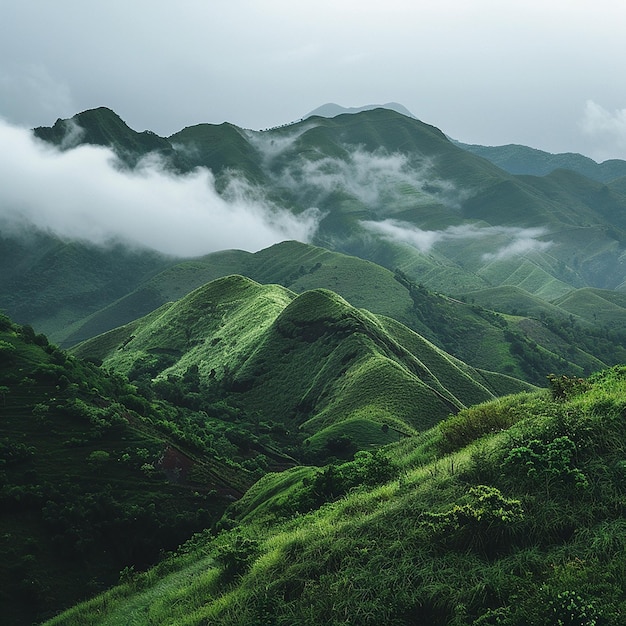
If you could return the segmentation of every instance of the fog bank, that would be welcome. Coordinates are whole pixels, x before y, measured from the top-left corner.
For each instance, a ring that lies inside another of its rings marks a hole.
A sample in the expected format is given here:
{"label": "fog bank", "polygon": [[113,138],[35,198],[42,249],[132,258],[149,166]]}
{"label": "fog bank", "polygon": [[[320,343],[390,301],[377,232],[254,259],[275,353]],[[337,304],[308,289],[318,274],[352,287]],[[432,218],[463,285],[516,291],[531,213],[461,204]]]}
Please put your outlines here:
{"label": "fog bank", "polygon": [[216,192],[213,175],[208,169],[200,168],[186,175],[175,175],[167,171],[157,158],[145,158],[134,171],[121,168],[113,152],[107,148],[84,145],[63,152],[36,139],[29,130],[0,121],[0,217],[5,224],[30,224],[64,238],[84,240],[100,245],[120,241],[177,256],[196,256],[223,249],[237,248],[253,252],[289,238],[309,242],[318,227],[319,213],[313,208],[297,217],[265,199],[262,192],[244,181],[233,178],[221,196]]}

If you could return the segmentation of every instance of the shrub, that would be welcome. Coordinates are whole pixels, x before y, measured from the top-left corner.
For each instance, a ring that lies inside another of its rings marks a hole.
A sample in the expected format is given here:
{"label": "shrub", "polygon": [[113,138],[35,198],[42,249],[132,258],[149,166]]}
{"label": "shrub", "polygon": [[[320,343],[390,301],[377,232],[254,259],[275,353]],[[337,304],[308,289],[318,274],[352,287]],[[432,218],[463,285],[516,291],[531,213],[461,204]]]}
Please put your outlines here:
{"label": "shrub", "polygon": [[103,450],[96,450],[91,452],[88,456],[88,461],[94,463],[102,463],[108,461],[110,458],[110,454]]}
{"label": "shrub", "polygon": [[501,538],[525,518],[520,500],[505,498],[497,488],[484,485],[477,485],[469,490],[470,501],[464,504],[457,504],[447,512],[426,512],[422,514],[422,521],[425,527],[433,533],[435,539],[446,546],[463,548],[470,547],[487,551],[497,549]]}
{"label": "shrub", "polygon": [[577,377],[569,377],[565,375],[559,376],[550,373],[547,377],[550,389],[553,399],[562,401],[570,399],[590,389],[590,383],[585,379]]}
{"label": "shrub", "polygon": [[440,423],[439,427],[442,437],[440,445],[444,452],[452,452],[460,449],[486,434],[498,432],[507,428],[517,421],[517,417],[510,407],[505,405],[497,400],[464,409],[457,414]]}
{"label": "shrub", "polygon": [[231,580],[235,577],[245,574],[258,554],[259,550],[258,542],[246,536],[239,532],[234,532],[228,534],[228,539],[218,547],[216,559],[223,568],[224,575],[227,580]]}
{"label": "shrub", "polygon": [[525,445],[515,447],[510,450],[504,460],[505,469],[514,470],[516,480],[525,477],[532,482],[545,481],[547,487],[551,478],[565,479],[579,488],[587,488],[588,480],[582,471],[573,465],[573,458],[576,450],[575,445],[569,437],[561,436],[548,443],[536,439],[528,441]]}

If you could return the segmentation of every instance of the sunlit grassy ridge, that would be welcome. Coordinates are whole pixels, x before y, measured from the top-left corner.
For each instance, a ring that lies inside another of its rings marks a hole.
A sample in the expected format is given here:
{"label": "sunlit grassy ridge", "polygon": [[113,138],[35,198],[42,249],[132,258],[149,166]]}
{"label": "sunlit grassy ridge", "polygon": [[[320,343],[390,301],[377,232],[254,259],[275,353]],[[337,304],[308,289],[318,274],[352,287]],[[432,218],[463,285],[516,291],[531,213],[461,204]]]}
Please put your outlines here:
{"label": "sunlit grassy ridge", "polygon": [[[620,354],[612,358],[606,350],[596,350],[596,343],[589,338],[585,349],[596,359],[594,367],[589,368],[590,358],[571,350],[571,339],[561,338],[558,342],[549,334],[533,334],[531,340],[543,346],[540,336],[545,338],[549,352],[540,364],[528,350],[521,351],[515,348],[516,341],[509,332],[521,333],[518,339],[522,341],[527,327],[491,314],[490,309],[532,318],[547,316],[556,320],[568,320],[570,313],[518,288],[506,287],[467,293],[461,296],[465,302],[433,293],[412,281],[401,271],[392,272],[372,262],[293,241],[286,241],[253,254],[237,251],[228,251],[211,254],[203,258],[174,265],[157,274],[138,289],[92,316],[69,336],[74,340],[109,330],[117,324],[127,324],[164,303],[178,299],[209,281],[234,273],[247,276],[261,283],[277,283],[297,293],[318,288],[329,289],[339,294],[352,305],[395,319],[472,366],[511,375],[540,385],[549,371],[556,370],[579,374],[619,362]],[[576,332],[589,334],[594,322]],[[440,266],[437,271],[450,273],[446,266]]]}
{"label": "sunlit grassy ridge", "polygon": [[359,449],[386,440],[379,429],[391,426],[405,433],[421,430],[468,405],[500,393],[501,386],[523,388],[522,382],[492,374],[485,375],[452,357],[396,321],[355,308],[336,293],[321,288],[297,295],[279,285],[262,285],[241,276],[231,276],[208,283],[174,304],[163,306],[145,318],[82,344],[75,349],[76,355],[103,361],[106,366],[131,375],[143,361],[154,362],[153,379],[186,378],[188,371],[198,371],[200,387],[215,388],[214,393],[243,407],[246,412],[283,423],[288,429],[297,428],[308,436],[315,435],[313,449],[323,441],[356,435]]}
{"label": "sunlit grassy ridge", "polygon": [[[322,470],[300,468],[279,476],[267,475],[232,510],[225,530],[217,536],[200,536],[159,569],[131,578],[126,584],[49,622],[54,625],[103,624],[396,624],[546,626],[557,623],[621,625],[626,608],[624,522],[624,452],[626,397],[626,369],[617,367],[585,380],[554,376],[550,392],[518,395],[469,408],[427,433],[387,447],[383,455],[360,456],[354,461]],[[153,589],[172,601],[153,603]],[[346,493],[346,485],[361,485]]]}

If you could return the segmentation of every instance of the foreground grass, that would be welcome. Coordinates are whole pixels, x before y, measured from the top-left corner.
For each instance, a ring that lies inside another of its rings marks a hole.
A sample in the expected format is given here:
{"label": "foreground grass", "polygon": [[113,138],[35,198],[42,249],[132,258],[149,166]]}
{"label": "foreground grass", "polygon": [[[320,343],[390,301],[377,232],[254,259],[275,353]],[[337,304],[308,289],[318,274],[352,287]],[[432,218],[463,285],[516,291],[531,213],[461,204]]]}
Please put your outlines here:
{"label": "foreground grass", "polygon": [[[52,620],[49,624],[231,624],[409,624],[484,625],[622,624],[626,607],[626,487],[626,368],[618,367],[586,379],[552,378],[552,391],[517,396],[473,407],[426,433],[387,447],[384,454],[362,455],[350,463],[323,469],[296,468],[280,478],[265,477],[223,520],[224,529],[218,536],[198,535],[171,560],[113,590]],[[361,482],[343,490],[356,475]]]}

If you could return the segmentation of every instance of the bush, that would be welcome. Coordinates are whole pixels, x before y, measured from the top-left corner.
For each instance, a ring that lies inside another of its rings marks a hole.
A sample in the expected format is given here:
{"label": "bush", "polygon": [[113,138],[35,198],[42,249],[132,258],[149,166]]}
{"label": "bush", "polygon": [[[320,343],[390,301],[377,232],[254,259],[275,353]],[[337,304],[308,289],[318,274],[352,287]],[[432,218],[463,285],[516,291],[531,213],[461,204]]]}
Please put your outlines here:
{"label": "bush", "polygon": [[477,405],[463,410],[440,423],[439,427],[442,437],[440,445],[443,452],[450,452],[458,450],[487,434],[501,431],[509,427],[519,419],[510,407],[498,401],[493,401]]}
{"label": "bush", "polygon": [[569,377],[565,375],[559,376],[550,373],[547,377],[550,389],[553,399],[562,401],[570,399],[590,389],[591,385],[587,380],[577,377]]}
{"label": "bush", "polygon": [[239,532],[234,532],[229,534],[225,542],[219,545],[216,559],[223,568],[224,575],[227,580],[231,580],[237,576],[245,574],[258,554],[259,550],[258,542],[246,536]]}
{"label": "bush", "polygon": [[576,448],[572,440],[568,436],[556,437],[553,441],[547,443],[536,439],[528,441],[525,445],[515,447],[510,450],[504,460],[504,467],[513,473],[516,480],[527,478],[532,483],[539,481],[545,481],[547,487],[551,478],[559,479],[580,488],[587,488],[588,480],[582,471],[573,465],[573,460]]}
{"label": "bush", "polygon": [[431,531],[435,539],[445,546],[464,549],[468,547],[488,552],[498,549],[500,540],[520,522],[525,518],[520,500],[505,498],[497,488],[484,485],[478,485],[469,489],[470,502],[460,505],[456,505],[447,512],[426,512],[422,514],[422,524]]}

